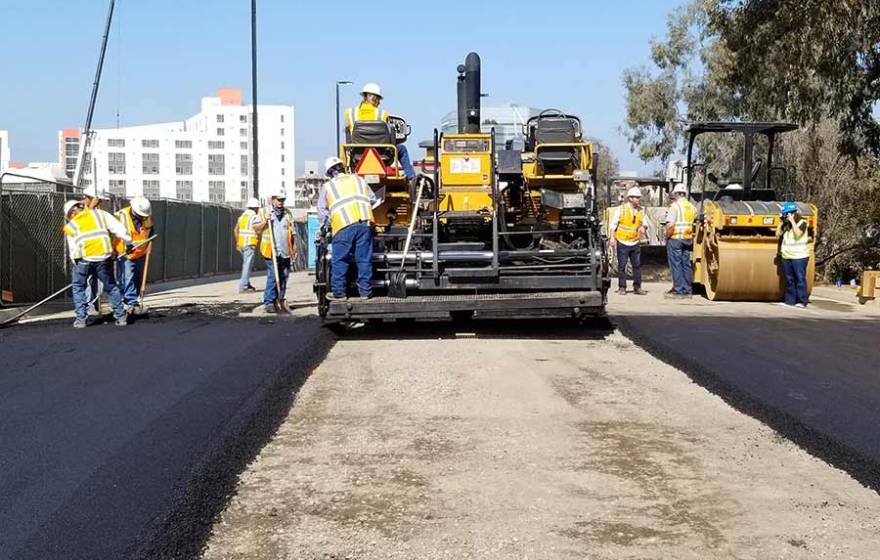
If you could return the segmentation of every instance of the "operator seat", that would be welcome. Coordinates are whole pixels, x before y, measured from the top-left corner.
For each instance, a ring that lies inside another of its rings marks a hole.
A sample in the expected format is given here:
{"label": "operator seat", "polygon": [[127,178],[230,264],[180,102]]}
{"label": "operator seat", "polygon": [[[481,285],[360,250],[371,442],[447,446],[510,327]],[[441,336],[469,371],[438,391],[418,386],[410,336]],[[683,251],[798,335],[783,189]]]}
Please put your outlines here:
{"label": "operator seat", "polygon": [[390,166],[394,164],[394,149],[388,146],[396,145],[395,135],[390,125],[384,121],[378,120],[376,121],[358,121],[354,123],[352,130],[346,129],[346,137],[352,169],[356,166],[367,147],[374,147],[385,165]]}
{"label": "operator seat", "polygon": [[[542,144],[573,144],[580,141],[580,126],[576,117],[572,117],[555,110],[548,110],[533,118],[533,124],[530,128],[529,149],[533,151]],[[537,154],[537,158],[545,172],[561,172],[571,165],[575,166],[579,165],[579,151],[575,146],[543,147]]]}

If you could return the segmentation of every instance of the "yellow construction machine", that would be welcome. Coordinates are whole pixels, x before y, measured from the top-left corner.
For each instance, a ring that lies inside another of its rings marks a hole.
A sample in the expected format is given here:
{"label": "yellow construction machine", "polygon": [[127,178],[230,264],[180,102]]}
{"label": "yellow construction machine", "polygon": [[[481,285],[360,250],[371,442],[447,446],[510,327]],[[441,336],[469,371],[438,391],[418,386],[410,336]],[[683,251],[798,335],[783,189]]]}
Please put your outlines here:
{"label": "yellow construction machine", "polygon": [[[695,284],[701,284],[709,300],[779,301],[783,298],[785,285],[779,254],[779,245],[776,231],[781,221],[782,196],[789,191],[792,168],[774,165],[774,147],[777,136],[796,129],[795,125],[786,123],[703,122],[690,125],[687,130],[686,184],[689,196],[697,204],[698,210],[692,258]],[[733,170],[726,177],[718,178],[712,170],[710,161],[695,162],[695,143],[702,134],[734,134],[740,136]],[[815,267],[814,245],[818,224],[818,210],[813,204],[797,202],[799,212],[808,221],[810,259],[807,272],[808,292],[812,290]],[[758,147],[764,148],[757,156]]]}
{"label": "yellow construction machine", "polygon": [[608,285],[605,250],[595,203],[595,158],[590,144],[584,140],[579,118],[554,110],[545,111],[524,124],[525,150],[517,150],[496,146],[495,131],[481,132],[480,107],[480,57],[472,52],[458,69],[458,133],[444,135],[435,130],[416,185],[408,185],[395,164],[396,148],[377,123],[374,136],[354,134],[341,150],[348,169],[365,177],[383,203],[375,211],[372,298],[326,299],[333,241],[325,235],[318,243],[318,267],[315,286],[321,316],[330,321],[413,318],[528,317],[580,317],[604,313]]}

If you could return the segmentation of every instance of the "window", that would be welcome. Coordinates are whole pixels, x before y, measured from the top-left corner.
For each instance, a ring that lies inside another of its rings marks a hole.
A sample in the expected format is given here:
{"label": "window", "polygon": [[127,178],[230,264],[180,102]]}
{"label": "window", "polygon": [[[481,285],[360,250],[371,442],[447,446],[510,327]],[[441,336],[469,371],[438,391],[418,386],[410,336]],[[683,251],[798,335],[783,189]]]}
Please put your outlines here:
{"label": "window", "polygon": [[176,140],[175,143],[175,148],[178,149],[191,149],[192,147],[192,141],[186,140]]}
{"label": "window", "polygon": [[225,175],[225,156],[222,154],[208,154],[208,175]]}
{"label": "window", "polygon": [[159,174],[159,153],[142,153],[142,173],[146,175],[155,175]]}
{"label": "window", "polygon": [[225,134],[225,129],[221,128],[218,128],[216,131],[216,135],[219,136],[224,136]]}
{"label": "window", "polygon": [[125,196],[126,192],[126,180],[111,179],[109,182],[109,191],[111,195],[120,196]]}
{"label": "window", "polygon": [[224,121],[224,115],[220,114],[217,114],[216,117],[216,122],[219,123],[223,123]]}
{"label": "window", "polygon": [[77,156],[79,151],[79,144],[67,143],[65,145],[65,156],[70,157]]}
{"label": "window", "polygon": [[245,138],[248,137],[248,129],[246,128],[240,128],[240,136]]}
{"label": "window", "polygon": [[209,202],[215,202],[220,203],[225,202],[225,181],[209,181]]}
{"label": "window", "polygon": [[248,181],[241,181],[240,185],[241,187],[241,193],[240,200],[244,202],[248,197],[249,187],[248,189],[249,185]]}
{"label": "window", "polygon": [[283,122],[285,121],[285,117],[282,113],[280,116],[280,121]]}
{"label": "window", "polygon": [[180,200],[191,201],[193,198],[193,182],[189,180],[177,180],[176,183],[176,198]]}
{"label": "window", "polygon": [[123,139],[108,139],[107,143],[108,147],[123,148],[125,147],[125,140]]}
{"label": "window", "polygon": [[282,167],[281,170],[281,174],[282,176],[285,175],[285,168]]}
{"label": "window", "polygon": [[208,149],[224,149],[226,144],[222,141],[209,141],[208,144]]}
{"label": "window", "polygon": [[192,154],[185,154],[177,153],[175,156],[176,175],[192,175],[193,171]]}
{"label": "window", "polygon": [[244,154],[240,156],[240,172],[241,176],[248,176],[248,155]]}
{"label": "window", "polygon": [[247,123],[248,121],[247,115],[240,115],[239,118],[239,122],[242,123]]}
{"label": "window", "polygon": [[281,162],[284,163],[285,161],[285,155],[283,154],[281,154]]}
{"label": "window", "polygon": [[283,150],[285,149],[285,143],[283,140],[280,145],[282,151]]}
{"label": "window", "polygon": [[285,130],[286,129],[282,128],[280,130],[281,135],[284,136],[285,134]]}
{"label": "window", "polygon": [[124,152],[108,152],[108,174],[113,175],[126,174],[126,160]]}
{"label": "window", "polygon": [[248,143],[246,142],[240,142],[240,149],[245,151],[248,150]]}
{"label": "window", "polygon": [[141,141],[142,148],[159,148],[159,140],[153,139],[145,139]]}
{"label": "window", "polygon": [[151,199],[155,199],[160,197],[160,186],[158,180],[143,180],[143,190],[142,195],[146,198]]}

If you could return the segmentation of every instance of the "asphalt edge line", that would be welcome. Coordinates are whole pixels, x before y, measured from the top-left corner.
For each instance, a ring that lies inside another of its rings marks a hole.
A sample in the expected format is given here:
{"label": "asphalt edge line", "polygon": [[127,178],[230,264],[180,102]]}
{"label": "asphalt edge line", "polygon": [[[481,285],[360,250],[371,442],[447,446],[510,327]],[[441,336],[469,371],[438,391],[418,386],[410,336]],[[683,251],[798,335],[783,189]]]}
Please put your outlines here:
{"label": "asphalt edge line", "polygon": [[621,333],[647,352],[663,362],[681,371],[693,382],[741,413],[759,421],[812,456],[846,473],[865,487],[880,494],[880,462],[865,457],[857,451],[826,434],[807,425],[796,417],[761,400],[735,384],[714,373],[685,354],[640,333],[626,316],[615,316],[610,318]]}

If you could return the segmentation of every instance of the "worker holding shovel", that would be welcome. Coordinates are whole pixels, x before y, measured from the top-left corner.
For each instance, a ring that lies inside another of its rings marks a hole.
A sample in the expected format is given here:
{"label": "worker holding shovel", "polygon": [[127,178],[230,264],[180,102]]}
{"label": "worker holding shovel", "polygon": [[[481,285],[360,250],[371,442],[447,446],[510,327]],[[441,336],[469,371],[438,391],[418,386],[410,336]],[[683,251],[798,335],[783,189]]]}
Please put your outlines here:
{"label": "worker holding shovel", "polygon": [[[150,243],[143,245],[129,253],[125,252],[125,242],[117,238],[115,249],[117,256],[117,264],[116,273],[117,283],[122,294],[124,304],[130,314],[137,314],[143,311],[139,297],[145,277],[145,265],[149,257]],[[129,205],[116,213],[116,218],[124,225],[133,243],[139,243],[149,238],[152,234],[153,228],[151,202],[143,197],[136,197],[131,200]]]}
{"label": "worker holding shovel", "polygon": [[267,313],[290,313],[286,303],[286,288],[292,261],[297,255],[294,238],[292,213],[284,207],[286,196],[282,188],[271,196],[271,208],[267,211],[261,211],[260,222],[253,227],[260,236],[260,252],[266,262],[267,270],[267,280],[263,298],[263,302]]}

